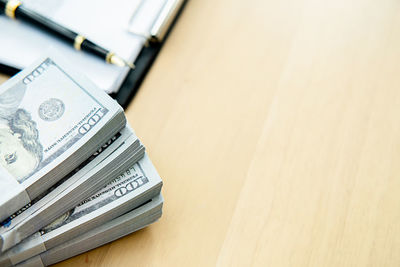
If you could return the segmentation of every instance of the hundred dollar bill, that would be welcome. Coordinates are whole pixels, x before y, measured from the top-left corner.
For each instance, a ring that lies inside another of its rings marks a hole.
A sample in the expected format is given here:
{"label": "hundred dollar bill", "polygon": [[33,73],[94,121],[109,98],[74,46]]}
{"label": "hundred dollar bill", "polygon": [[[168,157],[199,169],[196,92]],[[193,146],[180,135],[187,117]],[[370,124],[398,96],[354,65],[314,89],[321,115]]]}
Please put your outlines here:
{"label": "hundred dollar bill", "polygon": [[27,237],[54,220],[59,216],[66,212],[97,191],[122,172],[131,166],[144,155],[144,147],[140,145],[139,141],[130,128],[124,129],[109,142],[108,147],[102,149],[97,152],[83,164],[64,179],[61,183],[47,191],[44,195],[39,197],[33,201],[26,207],[14,214],[7,220],[5,220],[0,228],[0,248],[2,252],[17,244]]}
{"label": "hundred dollar bill", "polygon": [[68,241],[28,259],[16,265],[26,267],[30,266],[34,267],[43,266],[47,266],[61,261],[113,241],[138,230],[156,221],[161,217],[162,213],[163,197],[159,195],[146,204],[93,229],[78,236]]}
{"label": "hundred dollar bill", "polygon": [[50,187],[74,169],[91,155],[103,144],[125,126],[126,120],[121,107],[105,93],[79,74],[61,60],[52,55],[39,60],[0,86],[0,220],[2,220],[28,203]]}
{"label": "hundred dollar bill", "polygon": [[134,207],[138,206],[159,194],[162,186],[162,181],[149,158],[146,156],[112,181],[99,191],[79,204],[74,208],[70,210],[51,223],[9,250],[4,255],[0,256],[0,266],[7,266],[7,263],[16,264],[33,256],[57,246],[69,240],[111,220],[129,211]]}

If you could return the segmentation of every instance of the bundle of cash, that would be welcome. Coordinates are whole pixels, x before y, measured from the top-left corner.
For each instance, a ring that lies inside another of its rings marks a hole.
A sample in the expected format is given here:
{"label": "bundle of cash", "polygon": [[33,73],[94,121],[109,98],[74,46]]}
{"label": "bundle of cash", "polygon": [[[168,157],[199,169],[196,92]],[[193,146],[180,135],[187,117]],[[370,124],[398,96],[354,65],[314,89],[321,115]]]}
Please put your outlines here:
{"label": "bundle of cash", "polygon": [[41,59],[11,79],[0,87],[0,266],[10,266],[20,264],[26,266],[46,266],[94,248],[137,230],[157,220],[161,215],[163,200],[160,194],[162,181],[146,153],[144,147],[132,129],[127,123],[122,108],[100,89],[78,74],[61,59],[52,55]]}
{"label": "bundle of cash", "polygon": [[49,250],[36,255],[16,265],[17,266],[47,266],[61,261],[100,246],[136,231],[154,222],[160,218],[162,214],[163,197],[159,195],[144,205],[131,211],[85,233]]}
{"label": "bundle of cash", "polygon": [[122,108],[107,95],[85,79],[77,75],[65,65],[49,57],[45,57],[12,78],[0,87],[0,166],[0,220],[6,219],[11,211],[16,211],[29,203],[52,186],[77,167],[88,158],[101,146],[114,136],[127,124]]}

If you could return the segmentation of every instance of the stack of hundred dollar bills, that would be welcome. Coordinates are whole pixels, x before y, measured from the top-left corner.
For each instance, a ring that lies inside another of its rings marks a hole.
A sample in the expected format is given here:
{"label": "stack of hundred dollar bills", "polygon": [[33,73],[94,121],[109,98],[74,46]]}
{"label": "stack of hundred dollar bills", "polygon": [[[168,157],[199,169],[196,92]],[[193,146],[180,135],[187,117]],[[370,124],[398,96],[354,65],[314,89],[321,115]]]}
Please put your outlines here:
{"label": "stack of hundred dollar bills", "polygon": [[161,215],[163,200],[160,194],[162,181],[146,153],[144,147],[127,122],[122,108],[104,92],[80,75],[61,59],[53,55],[41,59],[0,86],[0,266],[47,266],[102,245],[144,227],[158,219]]}

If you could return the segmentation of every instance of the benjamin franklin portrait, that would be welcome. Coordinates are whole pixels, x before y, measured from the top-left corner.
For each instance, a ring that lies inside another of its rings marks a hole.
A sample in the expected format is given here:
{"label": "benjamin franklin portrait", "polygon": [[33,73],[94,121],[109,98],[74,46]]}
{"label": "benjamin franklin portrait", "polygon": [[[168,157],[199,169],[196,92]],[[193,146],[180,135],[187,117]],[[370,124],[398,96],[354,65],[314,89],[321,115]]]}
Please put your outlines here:
{"label": "benjamin franklin portrait", "polygon": [[7,170],[14,178],[20,182],[24,180],[32,174],[38,166],[42,159],[43,155],[43,148],[39,141],[39,133],[36,127],[36,123],[32,119],[30,114],[24,108],[18,108],[25,94],[26,86],[22,84],[19,84],[14,87],[0,94],[0,165]]}

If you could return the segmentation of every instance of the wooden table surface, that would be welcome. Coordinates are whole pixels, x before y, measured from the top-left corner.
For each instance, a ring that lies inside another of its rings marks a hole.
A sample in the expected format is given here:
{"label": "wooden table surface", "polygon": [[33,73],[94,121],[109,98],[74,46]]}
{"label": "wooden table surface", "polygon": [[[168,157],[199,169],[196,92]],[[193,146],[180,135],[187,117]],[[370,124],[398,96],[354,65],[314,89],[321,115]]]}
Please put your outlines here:
{"label": "wooden table surface", "polygon": [[64,262],[60,266],[344,266],[400,266],[400,5],[399,0],[340,0],[332,1],[310,0],[251,0],[190,0],[136,97],[127,110],[127,117],[146,147],[164,182],[163,193],[165,201],[163,218],[152,226],[107,245]]}

